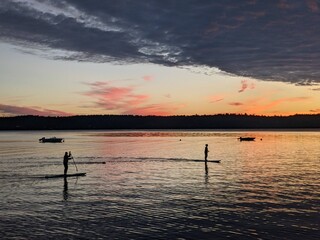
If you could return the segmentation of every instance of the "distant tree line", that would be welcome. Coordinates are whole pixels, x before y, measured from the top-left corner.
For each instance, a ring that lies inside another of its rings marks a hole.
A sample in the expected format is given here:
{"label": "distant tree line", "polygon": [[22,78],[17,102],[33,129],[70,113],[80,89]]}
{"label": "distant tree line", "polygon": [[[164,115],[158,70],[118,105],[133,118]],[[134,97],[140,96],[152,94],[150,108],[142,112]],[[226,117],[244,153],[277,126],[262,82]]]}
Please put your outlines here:
{"label": "distant tree line", "polygon": [[146,116],[124,115],[86,115],[62,117],[25,116],[5,117],[0,117],[0,130],[78,130],[119,129],[299,129],[304,128],[309,129],[320,128],[320,114],[308,115],[276,116],[261,116],[241,114],[220,114],[216,115],[203,115],[181,116]]}

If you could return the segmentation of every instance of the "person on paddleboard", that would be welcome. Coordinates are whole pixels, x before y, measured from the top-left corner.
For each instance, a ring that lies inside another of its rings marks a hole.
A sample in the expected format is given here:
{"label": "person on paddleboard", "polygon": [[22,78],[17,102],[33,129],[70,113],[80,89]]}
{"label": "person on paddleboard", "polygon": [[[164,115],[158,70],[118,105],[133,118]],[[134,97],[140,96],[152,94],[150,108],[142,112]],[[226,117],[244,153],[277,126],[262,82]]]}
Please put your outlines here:
{"label": "person on paddleboard", "polygon": [[64,175],[67,175],[68,167],[68,162],[71,158],[72,160],[72,156],[70,151],[68,155],[68,152],[65,152],[65,154],[63,158],[64,170]]}
{"label": "person on paddleboard", "polygon": [[208,153],[209,152],[208,148],[208,144],[205,145],[204,153],[205,157],[205,161],[207,161]]}

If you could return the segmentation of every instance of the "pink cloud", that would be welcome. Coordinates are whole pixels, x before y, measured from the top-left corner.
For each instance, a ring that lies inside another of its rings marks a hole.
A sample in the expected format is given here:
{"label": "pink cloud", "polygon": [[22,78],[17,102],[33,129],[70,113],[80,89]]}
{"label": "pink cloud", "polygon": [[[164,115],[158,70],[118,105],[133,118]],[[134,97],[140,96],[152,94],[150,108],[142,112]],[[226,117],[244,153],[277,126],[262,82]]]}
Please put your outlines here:
{"label": "pink cloud", "polygon": [[251,83],[247,80],[242,80],[241,83],[241,87],[239,91],[238,89],[239,94],[241,92],[243,92],[247,89],[253,89],[255,88],[255,84],[253,83]]}
{"label": "pink cloud", "polygon": [[224,97],[223,95],[216,95],[214,96],[210,96],[209,99],[210,103],[213,103],[221,101],[225,98]]}
{"label": "pink cloud", "polygon": [[184,105],[182,104],[170,104],[164,103],[166,104],[152,104],[142,107],[138,108],[134,108],[124,112],[124,114],[137,115],[145,115],[143,116],[152,115],[163,116],[167,116],[175,114],[176,111],[184,107]]}
{"label": "pink cloud", "polygon": [[135,95],[130,97],[132,98],[127,101],[127,102],[130,106],[134,106],[139,105],[145,102],[149,99],[149,96],[147,95]]}
{"label": "pink cloud", "polygon": [[90,97],[96,99],[96,106],[109,110],[119,109],[126,109],[138,105],[145,103],[149,97],[148,95],[138,94],[134,93],[135,89],[132,87],[119,87],[111,86],[109,82],[97,82],[88,84],[92,89],[83,94]]}
{"label": "pink cloud", "polygon": [[101,97],[109,101],[118,101],[124,98],[126,98],[131,95],[133,90],[132,88],[124,87],[121,88],[117,87],[109,87],[103,89],[102,94],[100,94]]}
{"label": "pink cloud", "polygon": [[286,102],[299,102],[309,100],[309,97],[295,97],[293,98],[283,98],[272,101],[266,105],[265,104],[265,108],[270,109],[268,108],[272,108]]}
{"label": "pink cloud", "polygon": [[146,81],[150,81],[154,80],[154,77],[149,75],[146,75],[141,78],[144,78],[142,79]]}
{"label": "pink cloud", "polygon": [[230,102],[229,105],[234,106],[241,106],[245,104],[238,102],[237,102]]}
{"label": "pink cloud", "polygon": [[[282,98],[270,101],[265,98],[260,98],[254,99],[245,103],[244,106],[247,108],[242,111],[245,111],[246,113],[253,114],[266,113],[266,111],[269,111],[278,106],[285,103],[300,102],[302,102],[310,100],[310,98],[308,97],[294,97],[292,98]],[[271,112],[274,113],[274,112],[275,111]]]}
{"label": "pink cloud", "polygon": [[10,115],[28,115],[47,116],[69,116],[73,114],[69,113],[61,111],[48,109],[44,109],[39,107],[25,107],[9,105],[0,104],[0,112]]}
{"label": "pink cloud", "polygon": [[151,96],[144,94],[136,94],[137,89],[134,87],[117,87],[113,86],[108,82],[100,83],[102,82],[95,82],[97,83],[87,84],[92,88],[83,94],[94,99],[95,101],[95,106],[107,110],[116,110],[121,114],[146,115],[167,115],[174,114],[176,110],[182,107],[181,105],[170,104],[166,103],[158,104],[147,104]]}
{"label": "pink cloud", "polygon": [[[278,114],[283,115],[290,115],[299,113],[297,112],[291,112],[283,110],[277,110],[276,111],[276,107],[280,106],[281,108],[282,109],[284,104],[299,102],[306,102],[311,100],[311,97],[299,97],[285,98],[281,98],[274,100],[270,100],[270,98],[264,97],[260,97],[241,102],[230,102],[229,105],[232,106],[237,107],[238,111],[238,113],[257,114],[270,115]],[[316,110],[312,110],[315,114],[318,109],[314,109]],[[299,112],[302,114],[308,113],[306,112]]]}

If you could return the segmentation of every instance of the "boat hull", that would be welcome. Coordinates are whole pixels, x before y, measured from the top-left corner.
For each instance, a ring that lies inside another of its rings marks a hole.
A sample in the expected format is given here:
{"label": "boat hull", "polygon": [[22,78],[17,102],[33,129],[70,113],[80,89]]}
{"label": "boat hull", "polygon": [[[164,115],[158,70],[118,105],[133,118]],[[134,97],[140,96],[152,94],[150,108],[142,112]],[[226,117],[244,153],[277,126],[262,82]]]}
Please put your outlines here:
{"label": "boat hull", "polygon": [[44,137],[38,140],[40,141],[38,142],[43,143],[59,143],[64,142],[64,139],[62,138],[55,138],[57,137],[50,138],[46,138]]}
{"label": "boat hull", "polygon": [[240,137],[239,140],[242,141],[255,141],[255,137]]}

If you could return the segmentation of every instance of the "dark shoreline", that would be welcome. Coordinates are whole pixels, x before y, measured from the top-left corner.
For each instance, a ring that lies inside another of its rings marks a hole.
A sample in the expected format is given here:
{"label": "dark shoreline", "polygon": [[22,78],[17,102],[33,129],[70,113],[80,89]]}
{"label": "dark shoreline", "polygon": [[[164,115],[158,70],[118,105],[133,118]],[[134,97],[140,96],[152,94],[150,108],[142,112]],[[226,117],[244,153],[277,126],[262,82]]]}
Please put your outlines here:
{"label": "dark shoreline", "polygon": [[241,114],[219,114],[217,115],[203,115],[181,116],[147,116],[125,115],[85,115],[61,117],[26,116],[4,117],[0,117],[0,131],[11,130],[236,130],[253,130],[268,131],[272,130],[295,131],[304,130],[302,131],[320,129],[320,114],[306,115],[278,116],[261,116]]}

